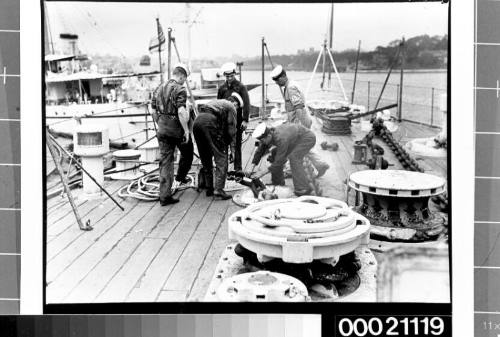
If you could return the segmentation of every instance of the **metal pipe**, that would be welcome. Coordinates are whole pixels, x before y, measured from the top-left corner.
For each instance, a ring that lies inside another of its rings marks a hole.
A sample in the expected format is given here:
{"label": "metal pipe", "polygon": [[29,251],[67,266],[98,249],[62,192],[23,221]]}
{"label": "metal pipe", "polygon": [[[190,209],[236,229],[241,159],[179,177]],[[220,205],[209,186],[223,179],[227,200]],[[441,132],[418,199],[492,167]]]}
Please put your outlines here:
{"label": "metal pipe", "polygon": [[322,69],[323,67],[322,81],[320,87],[322,90],[324,85],[326,73],[326,39],[324,41],[323,48],[324,52],[323,53],[323,64]]}
{"label": "metal pipe", "polygon": [[323,49],[322,50],[318,56],[317,60],[310,78],[308,84],[306,92],[306,97],[307,97],[309,92],[312,81],[320,61],[322,55]]}
{"label": "metal pipe", "polygon": [[[125,210],[107,191],[102,185],[97,182],[93,176],[84,169],[82,165],[76,160],[74,161],[75,165],[85,173],[113,202],[123,211]],[[55,145],[61,149],[69,158],[74,158],[72,154],[70,153],[59,144],[57,142],[53,136],[48,133],[48,130],[46,133],[47,139],[51,139]]]}
{"label": "metal pipe", "polygon": [[265,42],[264,37],[262,37],[261,44],[261,70],[262,90],[262,109],[261,118],[265,120],[266,115],[265,108],[265,74],[264,70],[265,63],[264,54]]}
{"label": "metal pipe", "polygon": [[350,115],[347,117],[352,120],[355,119],[356,119],[373,114],[384,110],[393,108],[398,106],[397,102],[392,104],[388,105],[383,107],[374,109],[375,110],[365,112],[360,114]]}
{"label": "metal pipe", "polygon": [[169,26],[168,31],[168,37],[167,60],[167,77],[170,81],[171,75],[171,46],[172,38],[171,34],[172,30]]}
{"label": "metal pipe", "polygon": [[396,64],[400,54],[400,46],[397,51],[396,55],[389,69],[389,71],[386,77],[376,103],[375,108],[377,108],[384,91],[389,78],[391,74],[393,69]]}
{"label": "metal pipe", "polygon": [[398,115],[398,121],[401,122],[402,118],[402,111],[403,91],[403,77],[404,73],[405,57],[404,46],[405,42],[405,38],[403,36],[402,41],[400,47],[402,49],[401,58],[401,63],[400,82],[399,95],[398,110],[399,114]]}
{"label": "metal pipe", "polygon": [[244,63],[242,62],[237,62],[236,64],[238,68],[239,74],[239,80],[241,83],[242,79],[242,67]]}
{"label": "metal pipe", "polygon": [[432,94],[431,101],[431,123],[429,124],[433,125],[433,119],[434,103],[434,87],[432,87],[432,91],[431,96]]}
{"label": "metal pipe", "polygon": [[[118,118],[137,117],[141,117],[147,115],[143,113],[135,113],[133,114],[123,114],[103,115],[85,115],[77,118],[80,119],[85,119],[104,118]],[[46,119],[72,119],[75,117],[71,116],[47,116]]]}
{"label": "metal pipe", "polygon": [[[274,69],[274,64],[273,64],[269,50],[267,46],[267,43],[264,43],[264,46],[268,56],[269,62],[270,62],[273,69]],[[278,86],[279,89],[282,96],[284,100],[286,100],[285,97],[283,89],[281,86]],[[267,96],[267,84],[266,86],[266,98]]]}
{"label": "metal pipe", "polygon": [[367,85],[368,85],[367,91],[368,95],[367,100],[367,110],[369,110],[370,106],[370,89],[371,85],[369,84],[372,82],[368,81]]}
{"label": "metal pipe", "polygon": [[55,164],[57,172],[60,177],[65,192],[68,198],[70,204],[75,215],[75,217],[80,229],[87,231],[94,229],[89,225],[89,221],[84,225],[78,211],[72,195],[70,189],[68,182],[64,174],[61,166],[58,160],[54,144],[56,142],[53,138],[46,129],[46,134],[47,146]]}
{"label": "metal pipe", "polygon": [[[360,48],[361,40],[359,40],[358,44],[358,48],[357,52],[355,70],[354,79],[352,92],[351,103],[352,104],[354,104],[354,99],[356,82],[357,78],[358,66],[359,57],[360,53]],[[332,5],[333,7],[333,4]]]}
{"label": "metal pipe", "polygon": [[160,29],[160,24],[158,16],[156,19],[157,23],[157,31],[158,47],[159,63],[160,79],[160,83],[163,83],[163,72],[162,67],[161,52],[161,48]]}
{"label": "metal pipe", "polygon": [[[329,49],[332,50],[333,34],[333,26],[334,8],[334,3],[331,4],[330,23],[330,28],[329,45]],[[328,85],[330,88],[331,78],[331,67],[329,67],[328,80]]]}
{"label": "metal pipe", "polygon": [[341,89],[343,96],[345,101],[348,101],[342,81],[339,74],[331,53],[330,50],[327,50],[331,61],[334,68],[335,73]]}
{"label": "metal pipe", "polygon": [[[186,87],[189,94],[189,97],[193,106],[194,111],[196,117],[198,114],[198,112],[195,100],[190,87],[188,82],[187,84],[186,82]],[[180,54],[179,53],[176,43],[175,38],[172,38],[172,42],[174,46],[177,57],[179,62],[181,62]]]}

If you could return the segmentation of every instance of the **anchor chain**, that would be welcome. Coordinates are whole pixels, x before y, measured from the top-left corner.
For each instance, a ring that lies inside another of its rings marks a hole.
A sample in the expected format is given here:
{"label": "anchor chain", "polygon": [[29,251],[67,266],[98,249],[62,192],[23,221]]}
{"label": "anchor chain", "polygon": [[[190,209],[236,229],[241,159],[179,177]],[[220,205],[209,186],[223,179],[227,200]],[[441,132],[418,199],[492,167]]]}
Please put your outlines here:
{"label": "anchor chain", "polygon": [[[413,171],[424,172],[424,170],[411,156],[398,141],[394,139],[391,131],[389,131],[387,127],[384,123],[383,119],[377,118],[372,121],[372,129],[375,133],[375,135],[381,137],[383,141],[387,144],[398,160],[405,170]],[[445,194],[434,197],[430,199],[440,208],[440,210],[445,212],[448,211],[448,196],[446,192]]]}

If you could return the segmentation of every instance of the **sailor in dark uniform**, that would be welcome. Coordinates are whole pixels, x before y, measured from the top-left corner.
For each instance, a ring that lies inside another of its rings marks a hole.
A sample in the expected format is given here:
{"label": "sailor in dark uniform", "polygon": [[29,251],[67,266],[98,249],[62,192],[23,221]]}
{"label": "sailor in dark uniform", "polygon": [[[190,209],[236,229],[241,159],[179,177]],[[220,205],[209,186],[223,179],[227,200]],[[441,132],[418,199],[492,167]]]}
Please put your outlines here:
{"label": "sailor in dark uniform", "polygon": [[269,128],[265,123],[261,123],[254,130],[252,137],[258,140],[259,144],[252,161],[252,172],[254,172],[256,167],[265,153],[273,146],[276,148],[274,158],[272,163],[267,170],[257,173],[256,178],[260,178],[269,172],[271,172],[272,185],[284,185],[285,182],[284,177],[283,168],[287,160],[289,160],[291,169],[295,194],[299,196],[304,195],[309,195],[312,191],[303,164],[304,156],[314,147],[316,140],[314,133],[302,125],[286,123],[278,126]]}
{"label": "sailor in dark uniform", "polygon": [[[199,113],[194,122],[193,131],[202,165],[201,178],[205,181],[206,195],[225,200],[233,197],[224,191],[228,167],[228,147],[233,154],[236,140],[236,126],[237,122],[236,109],[241,108],[244,104],[240,95],[234,92],[229,98],[211,101],[199,107]],[[215,163],[215,175],[213,167],[213,160]]]}
{"label": "sailor in dark uniform", "polygon": [[242,140],[242,135],[247,126],[249,118],[249,111],[250,105],[248,93],[245,85],[236,79],[236,65],[231,62],[229,63],[225,63],[221,68],[221,70],[226,79],[225,83],[218,89],[217,99],[227,99],[234,93],[238,93],[244,104],[237,109],[237,115],[236,136],[234,158],[234,169],[237,171],[242,169],[242,156],[241,152]]}

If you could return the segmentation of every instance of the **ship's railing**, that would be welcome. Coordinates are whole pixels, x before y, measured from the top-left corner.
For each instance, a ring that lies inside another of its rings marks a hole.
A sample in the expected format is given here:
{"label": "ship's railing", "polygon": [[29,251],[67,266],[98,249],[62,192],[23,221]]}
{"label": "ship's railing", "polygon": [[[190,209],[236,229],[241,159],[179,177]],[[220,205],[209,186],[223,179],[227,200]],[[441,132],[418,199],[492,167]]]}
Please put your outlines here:
{"label": "ship's railing", "polygon": [[[447,93],[447,90],[443,88],[409,85],[403,84],[402,119],[433,127],[441,127],[443,122],[439,104],[441,95]],[[384,82],[374,81],[358,81],[355,88],[354,101],[355,104],[366,106],[367,110],[374,109],[382,88]],[[388,83],[380,100],[378,107],[395,103],[399,101],[399,84],[392,84]],[[349,101],[351,100],[353,80],[344,80],[343,85],[348,96]],[[318,89],[309,91],[309,97],[321,95],[321,89]],[[342,99],[344,98],[337,94],[335,99]],[[397,109],[394,109],[393,113],[396,118]],[[336,91],[334,87],[327,90]]]}

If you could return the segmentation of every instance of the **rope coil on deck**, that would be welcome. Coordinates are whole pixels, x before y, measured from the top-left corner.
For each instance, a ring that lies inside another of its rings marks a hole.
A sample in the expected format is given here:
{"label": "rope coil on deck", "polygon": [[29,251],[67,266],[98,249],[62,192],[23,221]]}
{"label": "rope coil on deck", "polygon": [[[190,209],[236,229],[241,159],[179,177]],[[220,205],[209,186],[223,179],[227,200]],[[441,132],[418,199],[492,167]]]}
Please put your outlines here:
{"label": "rope coil on deck", "polygon": [[[132,181],[128,184],[124,186],[118,191],[118,195],[122,198],[130,197],[145,201],[158,201],[160,192],[160,178],[158,172],[152,172]],[[181,184],[174,179],[174,182],[172,186],[172,195],[180,191],[191,188],[196,188],[196,176],[194,173],[190,172],[186,177],[190,182],[186,184]]]}
{"label": "rope coil on deck", "polygon": [[321,120],[322,124],[322,131],[327,134],[334,135],[346,135],[351,134],[351,120],[347,116],[348,114],[344,108],[339,109],[331,110],[319,110],[321,109],[316,110],[314,114]]}

